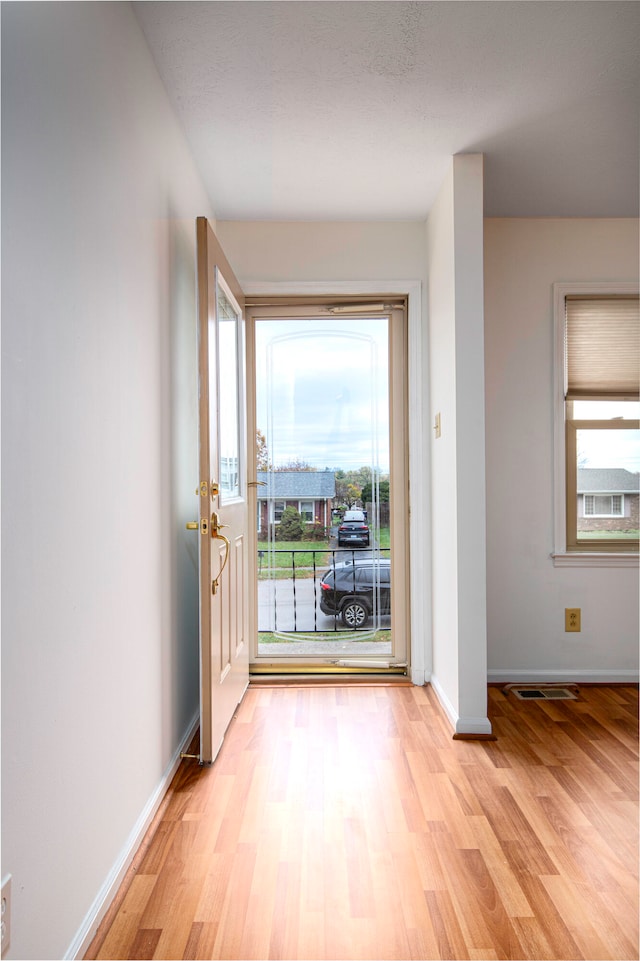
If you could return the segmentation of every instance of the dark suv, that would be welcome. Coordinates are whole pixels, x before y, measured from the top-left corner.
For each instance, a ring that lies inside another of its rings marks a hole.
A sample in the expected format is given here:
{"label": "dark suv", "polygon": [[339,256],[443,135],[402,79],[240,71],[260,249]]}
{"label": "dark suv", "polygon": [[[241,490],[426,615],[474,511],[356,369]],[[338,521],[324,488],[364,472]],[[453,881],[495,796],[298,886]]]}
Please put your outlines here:
{"label": "dark suv", "polygon": [[346,544],[368,547],[370,543],[369,529],[366,518],[366,513],[361,510],[347,510],[341,523],[338,529],[338,546],[342,546]]}
{"label": "dark suv", "polygon": [[338,564],[324,575],[321,581],[320,608],[326,615],[341,616],[344,625],[352,629],[364,627],[372,613],[390,614],[391,606],[390,561],[384,558],[359,560]]}

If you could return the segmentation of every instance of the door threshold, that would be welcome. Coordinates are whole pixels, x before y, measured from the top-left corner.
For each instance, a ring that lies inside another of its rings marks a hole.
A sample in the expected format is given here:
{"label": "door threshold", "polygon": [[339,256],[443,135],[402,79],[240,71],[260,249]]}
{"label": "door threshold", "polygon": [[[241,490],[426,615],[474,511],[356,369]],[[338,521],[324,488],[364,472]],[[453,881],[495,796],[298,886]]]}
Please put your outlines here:
{"label": "door threshold", "polygon": [[264,670],[250,674],[249,688],[288,686],[316,686],[372,685],[413,686],[413,683],[406,673],[406,669],[402,668],[395,672],[389,670],[374,672],[355,671],[343,669],[338,671],[317,671],[294,668],[290,670],[268,671]]}

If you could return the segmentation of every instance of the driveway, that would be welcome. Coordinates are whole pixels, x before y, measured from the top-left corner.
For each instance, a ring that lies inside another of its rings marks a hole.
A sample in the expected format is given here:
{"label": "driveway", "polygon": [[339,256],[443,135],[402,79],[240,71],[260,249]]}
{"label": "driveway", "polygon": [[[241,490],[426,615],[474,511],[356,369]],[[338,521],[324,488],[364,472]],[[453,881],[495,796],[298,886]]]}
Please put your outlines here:
{"label": "driveway", "polygon": [[[352,632],[343,626],[341,619],[323,613],[320,609],[320,574],[315,581],[312,577],[307,578],[264,580],[258,581],[258,632],[333,632],[337,633]],[[379,627],[383,629],[390,629],[390,616],[381,616]],[[368,634],[377,626],[371,621],[365,630],[357,633]]]}
{"label": "driveway", "polygon": [[320,579],[307,578],[263,580],[258,581],[258,628],[259,632],[284,631],[333,631],[339,623],[333,617],[323,614],[319,607],[320,597]]}

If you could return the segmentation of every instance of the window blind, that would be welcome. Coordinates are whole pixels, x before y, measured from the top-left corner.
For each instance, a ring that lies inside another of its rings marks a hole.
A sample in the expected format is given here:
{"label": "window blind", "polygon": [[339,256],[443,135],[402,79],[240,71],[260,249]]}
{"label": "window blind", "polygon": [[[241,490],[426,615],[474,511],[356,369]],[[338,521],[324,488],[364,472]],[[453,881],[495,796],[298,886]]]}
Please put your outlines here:
{"label": "window blind", "polygon": [[638,296],[591,297],[567,296],[566,301],[565,352],[565,379],[567,399],[606,397],[614,399],[637,398],[640,394],[640,315]]}

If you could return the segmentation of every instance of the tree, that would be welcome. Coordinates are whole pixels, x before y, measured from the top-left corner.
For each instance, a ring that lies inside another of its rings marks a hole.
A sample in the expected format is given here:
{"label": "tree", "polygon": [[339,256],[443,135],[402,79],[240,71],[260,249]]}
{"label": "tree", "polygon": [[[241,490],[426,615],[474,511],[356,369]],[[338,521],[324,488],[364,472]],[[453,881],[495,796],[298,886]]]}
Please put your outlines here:
{"label": "tree", "polygon": [[[378,489],[379,497],[379,502],[389,502],[389,480],[380,480]],[[363,506],[373,502],[373,493],[372,484],[369,482],[362,487],[362,500]]]}
{"label": "tree", "polygon": [[299,458],[295,458],[287,462],[273,467],[273,470],[278,471],[311,472],[315,472],[317,469]]}
{"label": "tree", "polygon": [[305,529],[305,525],[298,511],[294,507],[290,506],[283,511],[280,522],[276,529],[275,537],[276,541],[301,541]]}
{"label": "tree", "polygon": [[364,489],[372,484],[372,479],[377,478],[381,481],[383,477],[388,481],[388,475],[383,475],[379,469],[362,466],[358,468],[346,471],[342,469],[335,469],[336,489],[336,502],[349,508],[354,507],[358,501],[365,505]]}
{"label": "tree", "polygon": [[360,500],[361,502],[361,492],[359,487],[352,483],[346,485],[346,493],[345,502],[348,508],[355,507]]}
{"label": "tree", "polygon": [[360,500],[361,492],[361,484],[358,483],[358,471],[345,471],[340,469],[335,472],[335,478],[336,492],[335,499],[337,504],[351,508]]}
{"label": "tree", "polygon": [[262,471],[267,471],[270,469],[267,443],[266,438],[263,432],[259,430],[256,430],[256,462],[257,470]]}

